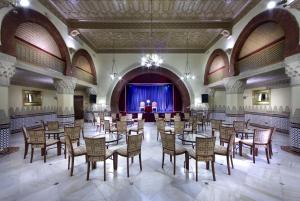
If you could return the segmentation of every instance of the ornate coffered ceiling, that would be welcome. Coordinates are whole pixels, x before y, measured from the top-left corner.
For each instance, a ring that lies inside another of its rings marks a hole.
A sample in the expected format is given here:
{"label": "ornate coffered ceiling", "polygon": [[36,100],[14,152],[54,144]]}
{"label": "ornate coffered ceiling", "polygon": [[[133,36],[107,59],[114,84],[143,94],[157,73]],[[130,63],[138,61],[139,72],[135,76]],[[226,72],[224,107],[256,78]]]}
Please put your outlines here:
{"label": "ornate coffered ceiling", "polygon": [[[150,49],[149,39],[150,19],[150,0],[38,0],[68,25],[69,31],[78,30],[80,33],[79,37],[87,43],[97,52],[111,52],[113,46],[111,41],[115,40],[115,52],[143,52]],[[189,33],[190,43],[189,48],[191,52],[204,52],[220,37],[220,33],[225,29],[231,31],[233,24],[237,21],[259,2],[259,0],[153,0],[153,47],[165,52],[186,52],[186,38]]]}

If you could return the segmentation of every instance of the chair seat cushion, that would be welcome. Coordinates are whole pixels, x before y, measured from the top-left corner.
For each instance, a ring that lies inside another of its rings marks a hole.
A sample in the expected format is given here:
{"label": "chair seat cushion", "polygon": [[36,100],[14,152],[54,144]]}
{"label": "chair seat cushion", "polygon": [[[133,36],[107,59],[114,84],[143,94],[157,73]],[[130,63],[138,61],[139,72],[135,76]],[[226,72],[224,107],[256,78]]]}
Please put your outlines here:
{"label": "chair seat cushion", "polygon": [[215,145],[215,150],[214,148],[215,154],[223,155],[227,155],[227,148],[223,146],[217,145]]}
{"label": "chair seat cushion", "polygon": [[54,145],[55,144],[59,142],[59,140],[53,139],[47,139],[46,142],[46,146]]}
{"label": "chair seat cushion", "polygon": [[214,160],[213,156],[198,156],[197,159],[196,158],[196,153],[194,149],[188,149],[189,156],[192,158],[198,161],[212,161]]}
{"label": "chair seat cushion", "polygon": [[127,146],[123,146],[119,148],[115,151],[120,155],[123,156],[127,156]]}
{"label": "chair seat cushion", "polygon": [[253,144],[253,139],[241,139],[240,142],[247,145],[252,146]]}
{"label": "chair seat cushion", "polygon": [[187,151],[186,148],[182,147],[184,146],[178,145],[176,143],[175,150],[176,156],[178,154],[179,155],[185,153]]}
{"label": "chair seat cushion", "polygon": [[103,161],[111,157],[113,154],[114,153],[113,150],[107,149],[106,148],[106,153],[105,157],[101,156],[93,156],[89,155],[88,158],[89,161],[94,161],[92,162],[99,161]]}
{"label": "chair seat cushion", "polygon": [[86,154],[86,147],[84,146],[77,146],[79,147],[75,147],[73,148],[74,154],[75,156],[82,155]]}

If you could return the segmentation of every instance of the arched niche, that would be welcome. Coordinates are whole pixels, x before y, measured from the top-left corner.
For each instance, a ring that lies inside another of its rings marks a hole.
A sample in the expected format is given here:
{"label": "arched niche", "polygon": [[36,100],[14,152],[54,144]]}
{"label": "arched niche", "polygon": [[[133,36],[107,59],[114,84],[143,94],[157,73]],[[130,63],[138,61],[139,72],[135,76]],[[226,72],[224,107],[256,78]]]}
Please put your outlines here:
{"label": "arched niche", "polygon": [[271,9],[263,12],[254,17],[245,27],[239,36],[233,48],[230,61],[230,75],[238,75],[241,71],[239,70],[245,71],[254,66],[258,68],[272,64],[284,59],[286,57],[299,53],[299,27],[296,19],[291,13],[283,9]]}
{"label": "arched niche", "polygon": [[143,67],[139,67],[130,71],[123,76],[122,80],[119,81],[114,88],[112,94],[110,103],[112,112],[119,112],[119,102],[121,94],[123,93],[126,86],[130,81],[140,76],[148,74],[156,75],[160,75],[169,79],[172,83],[178,90],[181,97],[182,105],[182,110],[186,111],[189,110],[190,104],[190,96],[188,91],[185,85],[182,81],[176,74],[171,71],[167,69],[162,67],[155,69],[146,69]]}
{"label": "arched niche", "polygon": [[228,76],[229,66],[229,62],[227,54],[221,49],[217,49],[213,51],[210,56],[207,63],[204,76],[204,85],[207,85],[218,81],[223,79],[223,78]]}
{"label": "arched niche", "polygon": [[73,57],[72,62],[72,76],[73,76],[79,79],[93,84],[97,84],[97,82],[96,77],[97,79],[96,73],[95,66],[91,56],[90,55],[86,50],[82,49],[76,51]]}
{"label": "arched niche", "polygon": [[14,56],[18,59],[25,62],[40,66],[45,66],[54,70],[61,72],[66,75],[70,75],[71,67],[69,53],[65,43],[57,28],[51,23],[47,17],[36,11],[31,9],[15,8],[6,14],[2,21],[1,32],[1,52]]}

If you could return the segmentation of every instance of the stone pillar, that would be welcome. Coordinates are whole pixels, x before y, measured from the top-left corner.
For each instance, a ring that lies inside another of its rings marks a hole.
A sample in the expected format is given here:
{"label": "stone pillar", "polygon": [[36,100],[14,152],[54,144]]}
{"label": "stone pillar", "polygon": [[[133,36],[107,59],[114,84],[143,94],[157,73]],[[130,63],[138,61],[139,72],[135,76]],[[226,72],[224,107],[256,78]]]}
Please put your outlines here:
{"label": "stone pillar", "polygon": [[233,78],[226,78],[224,82],[224,84],[226,91],[226,121],[231,122],[235,120],[244,121],[245,116],[244,109],[244,102],[243,95],[246,84],[246,80],[240,80]]}
{"label": "stone pillar", "polygon": [[8,110],[9,108],[9,89],[10,81],[11,77],[15,74],[15,67],[14,65],[16,61],[15,57],[12,57],[8,55],[0,53],[0,95],[1,99],[0,104],[0,152],[5,152],[9,146],[10,128],[10,119]]}
{"label": "stone pillar", "polygon": [[62,79],[55,79],[54,81],[54,85],[57,91],[57,102],[58,106],[57,113],[57,117],[58,121],[62,124],[67,123],[74,122],[74,92],[76,85],[76,79],[72,77],[67,77],[67,76]]}
{"label": "stone pillar", "polygon": [[208,114],[209,118],[214,118],[214,99],[215,89],[211,88],[207,88],[206,90],[206,94],[207,93],[209,97],[208,110]]}
{"label": "stone pillar", "polygon": [[285,68],[286,74],[290,77],[291,81],[290,80],[291,90],[291,103],[290,126],[289,133],[291,145],[295,148],[300,149],[300,54],[298,54],[286,58],[285,61]]}

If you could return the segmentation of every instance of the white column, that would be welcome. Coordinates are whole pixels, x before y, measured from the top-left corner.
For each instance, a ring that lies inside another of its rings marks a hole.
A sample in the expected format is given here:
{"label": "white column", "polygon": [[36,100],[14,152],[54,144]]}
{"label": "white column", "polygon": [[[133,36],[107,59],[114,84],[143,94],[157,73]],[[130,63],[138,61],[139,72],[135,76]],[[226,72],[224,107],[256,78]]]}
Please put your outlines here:
{"label": "white column", "polygon": [[0,152],[5,151],[8,146],[9,146],[10,129],[9,122],[10,124],[9,111],[8,113],[9,107],[9,89],[10,81],[11,77],[15,74],[15,66],[14,66],[16,61],[15,57],[10,56],[2,53],[0,53],[0,95],[1,99],[0,104]]}

